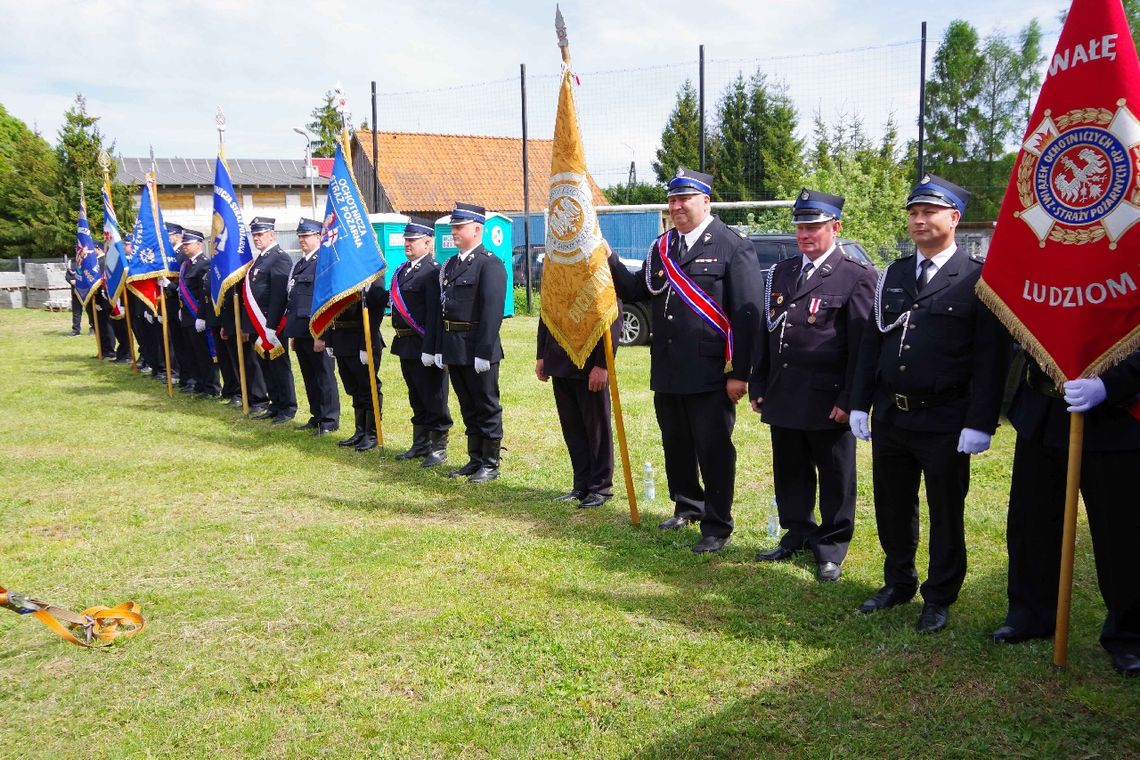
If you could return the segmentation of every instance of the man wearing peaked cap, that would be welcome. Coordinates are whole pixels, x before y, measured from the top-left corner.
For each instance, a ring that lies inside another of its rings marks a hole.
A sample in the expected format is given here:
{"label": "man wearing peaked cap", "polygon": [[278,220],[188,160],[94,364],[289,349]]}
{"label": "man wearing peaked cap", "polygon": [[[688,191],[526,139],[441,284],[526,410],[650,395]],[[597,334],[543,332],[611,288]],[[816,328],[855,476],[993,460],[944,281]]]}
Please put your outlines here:
{"label": "man wearing peaked cap", "polygon": [[[937,632],[946,626],[948,607],[956,601],[965,576],[967,563],[964,533],[964,507],[970,479],[970,456],[988,450],[998,419],[1008,360],[1008,334],[974,292],[984,261],[955,246],[954,234],[969,197],[968,191],[935,175],[924,175],[907,200],[908,232],[918,251],[889,265],[876,294],[875,318],[864,334],[855,379],[849,424],[856,438],[872,440],[868,412],[873,415],[872,459],[876,521],[884,554],[884,586],[857,609],[866,614],[907,602],[920,590],[925,604],[915,626],[919,633]],[[919,538],[918,491],[920,477],[925,483],[930,517],[928,574],[920,588],[914,559]]]}
{"label": "man wearing peaked cap", "polygon": [[440,271],[442,329],[435,336],[434,353],[437,367],[447,366],[466,428],[469,460],[463,467],[448,473],[449,477],[465,477],[471,482],[484,482],[498,477],[503,429],[498,380],[500,363],[503,353],[499,335],[506,292],[506,272],[503,263],[483,247],[481,242],[486,214],[484,207],[457,202],[450,216],[451,233],[459,253],[447,261]]}
{"label": "man wearing peaked cap", "polygon": [[200,396],[213,398],[219,396],[218,370],[211,354],[204,313],[207,302],[205,295],[209,288],[209,260],[204,251],[204,235],[197,230],[184,229],[180,249],[183,259],[179,269],[179,295],[180,301],[178,314],[185,350],[180,362],[181,372],[185,384],[182,393],[197,392]]}
{"label": "man wearing peaked cap", "polygon": [[439,265],[433,257],[434,226],[427,220],[411,218],[404,229],[405,262],[393,273],[390,288],[391,319],[395,334],[391,352],[400,358],[401,372],[407,386],[409,402],[412,412],[413,446],[394,457],[398,460],[422,458],[421,467],[433,467],[445,461],[448,435],[452,420],[448,406],[448,374],[434,362],[434,353],[431,349],[441,328]]}
{"label": "man wearing peaked cap", "polygon": [[[814,553],[819,581],[838,581],[854,528],[856,484],[855,440],[848,427],[851,389],[859,346],[871,310],[878,273],[871,267],[845,255],[837,241],[845,198],[804,188],[793,205],[792,219],[801,256],[778,262],[767,274],[762,332],[757,342],[749,388],[752,407],[770,427],[775,493],[781,526],[786,531],[777,547],[757,555],[759,561],[784,561],[807,549]],[[814,519],[818,480],[820,522]]]}
{"label": "man wearing peaked cap", "polygon": [[652,301],[653,325],[650,381],[658,423],[661,431],[669,493],[674,503],[673,515],[661,523],[661,529],[675,529],[699,521],[702,537],[692,550],[699,553],[720,551],[728,541],[734,527],[731,511],[734,496],[736,451],[732,441],[736,405],[746,394],[762,292],[760,268],[750,243],[710,213],[713,176],[681,167],[668,185],[668,209],[674,227],[652,245],[640,273],[633,275],[612,252],[609,263],[617,294],[626,302]]}
{"label": "man wearing peaked cap", "polygon": [[243,302],[242,326],[244,334],[254,343],[261,337],[263,350],[257,356],[264,377],[269,403],[268,408],[252,416],[258,419],[271,419],[274,425],[286,424],[295,416],[297,406],[287,339],[279,335],[284,328],[289,278],[293,266],[289,256],[276,242],[275,219],[257,216],[249,224],[253,245],[260,252],[247,271],[244,284],[246,298]]}
{"label": "man wearing peaked cap", "polygon": [[314,435],[322,435],[339,429],[340,409],[339,389],[334,372],[334,359],[323,350],[318,351],[309,329],[309,321],[322,227],[321,222],[312,219],[302,218],[298,221],[296,232],[302,256],[293,266],[287,289],[286,322],[283,333],[285,338],[290,339],[301,373],[311,415],[306,423],[296,426],[295,429],[308,431]]}
{"label": "man wearing peaked cap", "polygon": [[[177,279],[171,280],[165,277],[158,280],[161,293],[165,300],[165,312],[169,321],[169,331],[170,367],[166,368],[173,376],[178,386],[183,389],[190,385],[193,373],[192,368],[183,375],[181,365],[185,362],[189,368],[192,361],[189,357],[189,348],[184,341],[178,315],[180,305],[179,284]],[[181,251],[181,246],[184,229],[178,223],[166,222],[165,227],[173,257],[171,263],[176,270],[180,269],[183,258]],[[165,358],[162,334],[162,315],[157,313],[154,318],[157,348],[161,364]],[[166,372],[157,372],[153,375],[159,382],[166,383]]]}

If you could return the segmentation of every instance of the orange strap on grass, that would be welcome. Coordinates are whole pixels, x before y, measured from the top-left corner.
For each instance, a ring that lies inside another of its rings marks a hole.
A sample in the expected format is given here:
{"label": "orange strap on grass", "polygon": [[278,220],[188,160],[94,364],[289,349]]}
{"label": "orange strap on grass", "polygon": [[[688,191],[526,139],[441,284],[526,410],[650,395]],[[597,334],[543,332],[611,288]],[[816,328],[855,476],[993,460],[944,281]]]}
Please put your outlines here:
{"label": "orange strap on grass", "polygon": [[125,639],[135,635],[145,629],[146,621],[141,613],[139,605],[132,601],[125,602],[114,607],[97,606],[86,609],[79,613],[19,594],[0,587],[0,606],[21,614],[31,614],[66,641],[81,647],[100,647],[109,645],[119,638]]}

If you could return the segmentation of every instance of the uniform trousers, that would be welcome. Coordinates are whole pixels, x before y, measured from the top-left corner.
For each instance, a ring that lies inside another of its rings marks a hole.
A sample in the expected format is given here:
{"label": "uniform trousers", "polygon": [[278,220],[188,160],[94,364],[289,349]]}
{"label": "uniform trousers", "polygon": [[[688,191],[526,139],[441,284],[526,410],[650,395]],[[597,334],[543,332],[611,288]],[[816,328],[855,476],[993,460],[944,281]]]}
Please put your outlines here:
{"label": "uniform trousers", "polygon": [[220,333],[220,326],[208,327],[213,337],[217,358],[217,365],[221,375],[221,394],[225,399],[241,395],[240,377],[235,358],[227,348],[228,341],[222,341]]}
{"label": "uniform trousers", "polygon": [[194,326],[182,328],[183,334],[183,344],[186,348],[182,372],[184,376],[187,372],[191,373],[189,379],[193,381],[199,392],[218,393],[220,389],[218,379],[218,370],[213,361],[206,332],[199,333]]}
{"label": "uniform trousers", "polygon": [[[244,341],[241,346],[246,378],[246,389],[249,397],[248,402],[249,406],[260,406],[266,404],[268,400],[266,385],[261,369],[261,365],[250,341]],[[230,333],[230,337],[222,342],[234,368],[239,368],[238,359],[238,337]],[[240,374],[238,380],[238,391],[240,394]]]}
{"label": "uniform trousers", "polygon": [[277,416],[294,417],[297,407],[293,375],[288,347],[286,342],[283,346],[284,352],[274,360],[257,354],[257,360],[261,368],[269,403],[269,409]]}
{"label": "uniform trousers", "polygon": [[[343,355],[337,354],[335,358],[339,376],[346,392],[351,397],[353,409],[357,412],[372,411],[371,385],[369,379],[367,365],[359,361],[359,352],[354,352],[350,355]],[[374,345],[373,354],[374,365],[378,376],[383,349]],[[383,401],[382,382],[377,375],[377,389],[379,408],[383,411]]]}
{"label": "uniform trousers", "polygon": [[425,368],[418,357],[410,357],[400,356],[401,373],[407,387],[409,402],[413,413],[411,419],[412,425],[424,427],[431,431],[444,431],[449,430],[453,422],[448,406],[448,373],[433,365]]}
{"label": "uniform trousers", "polygon": [[498,381],[500,362],[491,362],[489,370],[483,373],[477,373],[472,365],[449,365],[448,370],[459,404],[467,435],[490,440],[501,440],[503,436],[502,409],[499,399],[499,388]]}
{"label": "uniform trousers", "polygon": [[[811,549],[819,563],[826,562],[843,563],[853,534],[856,502],[855,440],[849,429],[799,430],[772,425],[770,429],[775,492],[781,526],[786,532],[780,544],[791,550]],[[820,521],[817,525],[814,517],[818,479]]]}
{"label": "uniform trousers", "polygon": [[84,309],[83,305],[74,287],[73,286],[71,293],[72,333],[80,333],[82,326],[82,317]]}
{"label": "uniform trousers", "polygon": [[314,352],[314,340],[310,337],[292,338],[294,351],[301,373],[310,412],[310,422],[324,426],[339,425],[340,415],[340,405],[339,392],[334,371],[335,361],[324,351]]}
{"label": "uniform trousers", "polygon": [[930,525],[928,574],[919,591],[926,602],[947,606],[956,601],[966,573],[967,561],[964,533],[964,507],[970,479],[970,457],[957,451],[959,432],[920,432],[905,429],[879,421],[873,430],[872,453],[875,511],[880,543],[885,555],[884,566],[885,585],[913,589],[918,585],[915,558],[919,537],[919,477],[925,480]]}
{"label": "uniform trousers", "polygon": [[[1030,437],[1017,436],[1010,492],[1007,534],[1009,561],[1008,591],[1009,607],[1006,623],[1034,635],[1049,635],[1055,628],[1062,540],[1067,460],[1067,450],[1048,447]],[[1094,552],[1099,589],[1108,610],[1099,641],[1109,653],[1140,655],[1140,566],[1137,562],[1136,538],[1140,533],[1140,511],[1136,505],[1134,475],[1140,468],[1140,451],[1085,451],[1082,455],[1080,491],[1085,504]]]}
{"label": "uniform trousers", "polygon": [[130,360],[130,347],[125,315],[123,318],[115,319],[108,317],[108,321],[116,343],[115,351],[116,359]]}
{"label": "uniform trousers", "polygon": [[734,525],[731,512],[734,496],[736,451],[732,439],[736,415],[735,407],[723,387],[709,392],[689,394],[655,392],[654,403],[657,420],[661,431],[666,473],[670,497],[675,503],[675,516],[700,521],[702,535],[726,538],[732,533]]}
{"label": "uniform trousers", "polygon": [[564,440],[570,457],[573,473],[573,491],[612,495],[614,456],[610,422],[610,399],[607,387],[599,392],[590,392],[587,379],[552,377],[553,392]]}

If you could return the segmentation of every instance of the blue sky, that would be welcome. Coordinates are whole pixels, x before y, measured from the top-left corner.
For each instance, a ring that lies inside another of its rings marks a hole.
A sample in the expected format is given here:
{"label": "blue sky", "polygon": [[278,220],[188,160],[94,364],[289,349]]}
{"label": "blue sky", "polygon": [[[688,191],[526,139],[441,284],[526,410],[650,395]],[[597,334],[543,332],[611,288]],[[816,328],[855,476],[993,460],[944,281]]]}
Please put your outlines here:
{"label": "blue sky", "polygon": [[[82,92],[122,155],[145,156],[151,144],[160,156],[207,157],[215,152],[214,107],[220,103],[228,115],[227,154],[242,157],[300,157],[305,141],[291,130],[304,124],[325,90],[342,81],[357,121],[368,115],[370,80],[377,80],[379,93],[433,92],[381,99],[380,128],[516,134],[519,63],[527,64],[531,137],[548,137],[559,57],[553,29],[554,4],[517,1],[374,2],[277,0],[273,2],[92,0],[77,2],[0,0],[8,32],[0,57],[0,100],[11,113],[40,129],[51,142],[76,91]],[[759,0],[590,2],[572,0],[561,3],[569,28],[574,64],[584,80],[578,93],[589,160],[602,174],[613,174],[634,159],[643,178],[678,79],[694,71],[698,45],[705,44],[709,69],[722,79],[760,59],[796,78],[821,54],[899,44],[907,56],[927,20],[930,56],[951,19],[966,18],[983,36],[997,30],[1013,35],[1035,16],[1049,34],[1046,53],[1051,53],[1064,3],[1056,0],[966,0],[956,3]],[[883,103],[865,111],[842,70],[845,58],[821,58],[836,77],[819,73],[812,88],[795,84],[802,120],[811,121],[805,111],[861,112],[873,126],[886,108],[904,123],[911,121],[912,84],[861,82]],[[479,102],[491,92],[506,92],[510,108]],[[631,97],[649,101],[635,118],[622,110]],[[652,95],[639,92],[646,75],[663,90]],[[618,75],[598,73],[633,69],[659,73]],[[863,80],[880,78],[872,68]]]}

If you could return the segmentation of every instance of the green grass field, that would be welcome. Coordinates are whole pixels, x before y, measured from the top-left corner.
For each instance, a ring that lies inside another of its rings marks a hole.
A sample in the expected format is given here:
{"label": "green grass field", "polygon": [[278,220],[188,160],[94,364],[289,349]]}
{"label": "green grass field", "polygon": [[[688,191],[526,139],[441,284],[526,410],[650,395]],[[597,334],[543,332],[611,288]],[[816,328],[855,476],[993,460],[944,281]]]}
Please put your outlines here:
{"label": "green grass field", "polygon": [[[534,316],[506,321],[501,382],[506,428],[501,479],[475,487],[391,458],[410,443],[409,409],[396,360],[383,357],[385,454],[360,454],[335,447],[336,435],[319,439],[242,418],[229,407],[167,394],[157,382],[95,359],[94,337],[67,337],[70,315],[0,311],[0,514],[3,518],[0,585],[74,608],[137,600],[151,623],[142,635],[102,652],[65,644],[36,621],[0,610],[0,756],[13,758],[100,757],[513,757],[679,758],[932,757],[1140,758],[1140,681],[1118,677],[1096,641],[1102,617],[1086,526],[1080,525],[1069,669],[1051,667],[1052,642],[997,647],[987,639],[1005,611],[1004,518],[1013,436],[1003,425],[990,452],[975,459],[967,519],[970,573],[946,631],[926,638],[914,633],[918,602],[864,618],[853,609],[881,585],[881,559],[873,519],[868,445],[860,445],[860,503],[856,533],[840,584],[819,585],[810,559],[775,566],[755,564],[772,495],[768,430],[742,405],[738,422],[737,533],[723,554],[703,558],[688,551],[698,532],[662,533],[655,525],[671,512],[648,385],[648,350],[621,350],[618,368],[637,488],[646,460],[658,472],[656,501],[642,504],[642,526],[631,528],[624,492],[600,510],[583,511],[551,503],[571,482],[550,389],[533,377]],[[450,454],[465,462],[461,423]]]}

